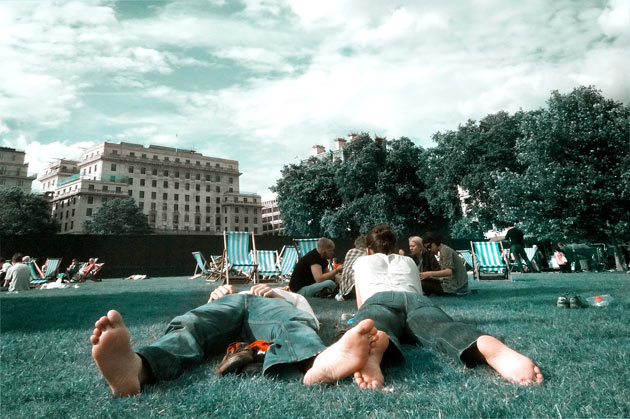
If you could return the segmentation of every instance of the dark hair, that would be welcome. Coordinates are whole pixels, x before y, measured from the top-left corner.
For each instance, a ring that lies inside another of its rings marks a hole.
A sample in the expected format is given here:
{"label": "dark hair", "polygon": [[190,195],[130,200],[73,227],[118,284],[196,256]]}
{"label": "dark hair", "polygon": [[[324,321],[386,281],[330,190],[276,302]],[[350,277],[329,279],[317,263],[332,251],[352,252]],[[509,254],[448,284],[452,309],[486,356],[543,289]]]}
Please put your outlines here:
{"label": "dark hair", "polygon": [[15,263],[22,262],[23,255],[20,253],[15,253],[12,258],[12,262]]}
{"label": "dark hair", "polygon": [[357,248],[361,248],[365,249],[366,247],[366,236],[362,235],[361,235],[357,237],[354,242],[354,247]]}
{"label": "dark hair", "polygon": [[396,237],[389,225],[380,225],[373,228],[367,235],[367,247],[376,253],[390,254],[396,251]]}
{"label": "dark hair", "polygon": [[4,257],[0,257],[0,263],[5,263],[5,261],[6,261]]}
{"label": "dark hair", "polygon": [[442,245],[441,238],[437,233],[433,232],[426,232],[422,237],[423,241],[425,245],[433,243],[440,247],[441,243]]}

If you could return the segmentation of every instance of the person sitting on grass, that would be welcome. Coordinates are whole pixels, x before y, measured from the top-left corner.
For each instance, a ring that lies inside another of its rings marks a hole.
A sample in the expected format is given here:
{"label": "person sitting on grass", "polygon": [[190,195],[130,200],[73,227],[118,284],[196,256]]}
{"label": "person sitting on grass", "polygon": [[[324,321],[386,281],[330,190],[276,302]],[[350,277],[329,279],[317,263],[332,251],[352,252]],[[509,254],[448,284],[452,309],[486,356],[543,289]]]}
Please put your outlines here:
{"label": "person sitting on grass", "polygon": [[76,275],[76,281],[79,282],[85,282],[88,277],[89,279],[89,276],[96,267],[95,260],[94,258],[90,258],[88,262],[84,267],[80,268],[77,274]]}
{"label": "person sitting on grass", "polygon": [[130,334],[119,312],[111,310],[97,321],[91,338],[92,355],[100,371],[108,383],[115,396],[130,396],[140,393],[143,385],[158,381],[175,379],[187,368],[201,364],[205,357],[224,352],[230,343],[237,341],[249,342],[260,339],[273,342],[266,352],[262,369],[263,374],[273,375],[293,369],[304,371],[303,384],[331,383],[351,375],[362,368],[367,361],[372,346],[376,344],[377,335],[371,319],[363,321],[328,348],[323,344],[316,331],[320,325],[305,298],[293,293],[271,288],[264,284],[253,285],[249,293],[234,294],[234,288],[230,285],[221,286],[212,292],[208,303],[172,320],[163,336],[151,345],[133,349],[131,345]]}
{"label": "person sitting on grass", "polygon": [[433,258],[437,257],[438,263],[438,269],[424,267],[420,274],[422,289],[425,295],[442,295],[447,296],[466,295],[468,292],[468,276],[464,262],[454,250],[441,242],[441,240],[437,234],[429,232],[424,235],[422,239],[425,247],[431,254]]}
{"label": "person sitting on grass", "polygon": [[541,383],[543,379],[540,369],[527,357],[510,348],[494,337],[483,333],[471,325],[455,321],[423,295],[417,267],[411,258],[392,253],[396,248],[396,237],[388,225],[374,227],[367,237],[367,256],[359,258],[354,265],[356,277],[355,285],[358,311],[354,320],[360,324],[371,318],[377,331],[377,337],[364,367],[355,373],[355,381],[361,388],[378,388],[384,385],[381,361],[400,362],[404,360],[400,340],[404,336],[411,336],[416,343],[429,346],[469,366],[485,362],[507,380],[524,385]]}
{"label": "person sitting on grass", "polygon": [[295,266],[289,284],[291,291],[295,292],[306,297],[323,296],[334,296],[334,291],[339,283],[340,279],[337,274],[341,273],[343,269],[343,264],[332,270],[328,270],[328,260],[334,256],[335,245],[333,241],[327,238],[321,238],[317,243],[316,248],[301,257]]}

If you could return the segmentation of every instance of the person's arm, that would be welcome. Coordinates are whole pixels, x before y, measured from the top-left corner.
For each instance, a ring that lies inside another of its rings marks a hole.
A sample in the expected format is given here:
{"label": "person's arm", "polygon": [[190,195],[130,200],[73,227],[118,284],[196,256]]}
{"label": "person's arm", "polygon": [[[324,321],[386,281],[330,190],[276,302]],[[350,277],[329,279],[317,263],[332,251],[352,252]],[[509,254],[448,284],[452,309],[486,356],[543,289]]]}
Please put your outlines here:
{"label": "person's arm", "polygon": [[318,264],[312,264],[311,267],[311,271],[316,282],[321,282],[330,279],[334,280],[336,283],[336,275],[343,270],[343,265],[336,268],[331,271],[323,272],[322,267]]}
{"label": "person's arm", "polygon": [[420,277],[421,279],[425,279],[431,277],[445,277],[452,276],[453,272],[451,268],[447,268],[437,271],[425,271],[420,273]]}
{"label": "person's arm", "polygon": [[225,295],[232,294],[236,291],[232,285],[222,285],[216,289],[212,292],[208,301],[209,302],[216,300],[225,296]]}
{"label": "person's arm", "polygon": [[355,295],[357,303],[357,309],[360,309],[363,303],[360,291],[360,287],[359,287],[358,283],[355,283]]}

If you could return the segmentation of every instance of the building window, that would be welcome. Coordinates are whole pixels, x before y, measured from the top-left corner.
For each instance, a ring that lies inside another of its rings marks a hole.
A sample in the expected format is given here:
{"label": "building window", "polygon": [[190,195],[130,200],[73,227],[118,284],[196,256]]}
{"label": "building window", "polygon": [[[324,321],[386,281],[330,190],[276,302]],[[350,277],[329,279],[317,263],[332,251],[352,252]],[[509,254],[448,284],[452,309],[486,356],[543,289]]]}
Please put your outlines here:
{"label": "building window", "polygon": [[200,213],[200,206],[195,206],[195,211],[196,213]]}
{"label": "building window", "polygon": [[200,196],[196,195],[198,196],[195,196],[195,202],[199,203],[200,201]]}
{"label": "building window", "polygon": [[151,192],[151,199],[156,199],[157,195],[156,192]]}
{"label": "building window", "polygon": [[198,172],[195,176],[196,181],[197,180],[201,180],[201,176]]}
{"label": "building window", "polygon": [[231,184],[233,184],[233,178],[231,177],[228,178],[228,183]]}
{"label": "building window", "polygon": [[249,223],[249,220],[247,216],[245,217],[244,218],[244,223]]}
{"label": "building window", "polygon": [[131,185],[133,184],[133,178],[128,178],[128,184]]}
{"label": "building window", "polygon": [[186,195],[184,196],[185,198],[185,202],[189,202],[190,200],[190,195]]}
{"label": "building window", "polygon": [[185,222],[189,222],[190,220],[190,216],[187,214],[185,214],[184,219]]}
{"label": "building window", "polygon": [[115,191],[117,192],[115,193],[121,193],[121,187],[116,187]]}
{"label": "building window", "polygon": [[207,181],[211,181],[211,177],[210,174],[206,174],[205,176],[205,180]]}
{"label": "building window", "polygon": [[[93,204],[93,196],[88,196],[87,199],[87,203],[89,204]],[[91,184],[90,186],[92,186]]]}
{"label": "building window", "polygon": [[174,188],[177,189],[179,189],[179,182],[175,182],[174,184]]}
{"label": "building window", "polygon": [[133,196],[133,191],[132,190],[128,190],[128,196],[131,196],[129,197]]}
{"label": "building window", "polygon": [[139,191],[139,198],[141,198],[141,199],[145,197],[145,192],[143,191]]}
{"label": "building window", "polygon": [[[169,175],[169,171],[168,170],[164,170],[163,172],[163,176],[167,177]],[[165,161],[168,161],[168,158],[165,158]]]}
{"label": "building window", "polygon": [[200,191],[200,186],[202,185],[196,184],[195,186],[195,190],[198,191]]}
{"label": "building window", "polygon": [[108,189],[108,185],[103,185],[102,190],[104,191],[102,192],[106,192],[110,189]]}
{"label": "building window", "polygon": [[229,192],[233,192],[233,188],[230,187],[229,190]]}
{"label": "building window", "polygon": [[140,170],[140,174],[146,174],[146,169],[145,167],[141,167]]}
{"label": "building window", "polygon": [[190,190],[190,185],[191,184],[187,183],[185,185],[185,190]]}
{"label": "building window", "polygon": [[146,182],[145,179],[140,179],[140,186],[145,186]]}
{"label": "building window", "polygon": [[234,212],[238,214],[239,212],[239,207],[235,207]]}
{"label": "building window", "polygon": [[208,195],[205,200],[206,203],[210,203],[210,198]]}
{"label": "building window", "polygon": [[168,199],[168,195],[167,193],[163,193],[163,200],[167,200]]}
{"label": "building window", "polygon": [[152,180],[152,187],[157,187],[157,180]]}
{"label": "building window", "polygon": [[[155,176],[157,175],[157,170],[158,169],[154,168],[153,167],[152,172],[151,174]],[[154,157],[156,157],[155,155]]]}
{"label": "building window", "polygon": [[87,208],[86,211],[86,216],[92,216],[92,208]]}
{"label": "building window", "polygon": [[211,207],[207,206],[205,208],[205,212],[208,213],[212,212],[211,211]]}
{"label": "building window", "polygon": [[220,225],[221,224],[220,219],[220,217],[215,217],[215,223],[216,225]]}
{"label": "building window", "polygon": [[94,191],[93,190],[95,189],[94,184],[89,184],[88,186],[88,190]]}
{"label": "building window", "polygon": [[221,188],[220,186],[216,186],[216,192],[219,193],[221,192]]}
{"label": "building window", "polygon": [[168,188],[168,181],[164,181],[163,183],[163,187],[166,188]]}
{"label": "building window", "polygon": [[185,179],[190,179],[191,174],[189,173],[191,172],[186,172],[185,175]]}
{"label": "building window", "polygon": [[206,192],[210,192],[211,191],[211,187],[210,185],[206,185]]}
{"label": "building window", "polygon": [[220,198],[218,197],[216,197],[215,202],[218,204],[220,204]]}
{"label": "building window", "polygon": [[179,210],[179,206],[178,204],[174,204],[174,208],[173,206],[174,211],[178,211]]}
{"label": "building window", "polygon": [[167,211],[168,210],[167,205],[167,203],[163,203],[162,208],[163,211]]}
{"label": "building window", "polygon": [[221,180],[220,175],[216,175],[215,177],[215,181],[218,182],[222,181]]}
{"label": "building window", "polygon": [[237,216],[235,216],[235,223],[239,223],[239,217]]}
{"label": "building window", "polygon": [[174,194],[174,200],[177,201],[179,200],[179,194]]}
{"label": "building window", "polygon": [[134,166],[129,166],[128,169],[128,173],[134,173]]}
{"label": "building window", "polygon": [[116,164],[113,164],[112,162],[111,167],[111,171],[116,171]]}
{"label": "building window", "polygon": [[156,203],[152,202],[151,205],[151,210],[155,211],[156,209]]}
{"label": "building window", "polygon": [[138,205],[140,209],[144,209],[144,201],[143,203],[142,201],[138,203]]}
{"label": "building window", "polygon": [[185,212],[189,212],[190,210],[190,206],[187,204],[185,204],[184,210]]}
{"label": "building window", "polygon": [[[180,176],[180,175],[179,171],[175,171],[174,173],[174,177],[177,178],[181,177]],[[175,160],[178,161],[178,159]]]}
{"label": "building window", "polygon": [[220,207],[216,207],[215,210],[216,213],[219,214],[220,214]]}

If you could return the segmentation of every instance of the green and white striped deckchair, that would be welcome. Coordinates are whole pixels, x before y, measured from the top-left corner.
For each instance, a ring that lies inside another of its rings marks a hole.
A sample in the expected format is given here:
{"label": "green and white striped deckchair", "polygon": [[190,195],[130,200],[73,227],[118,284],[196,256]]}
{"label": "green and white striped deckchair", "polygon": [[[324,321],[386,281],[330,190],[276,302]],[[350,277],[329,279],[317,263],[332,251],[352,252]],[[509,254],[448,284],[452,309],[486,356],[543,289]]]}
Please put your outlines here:
{"label": "green and white striped deckchair", "polygon": [[258,271],[259,275],[263,276],[263,279],[267,279],[276,278],[280,276],[280,271],[278,267],[278,256],[277,251],[273,250],[256,250],[256,261],[258,264]]}
{"label": "green and white striped deckchair", "polygon": [[30,284],[33,285],[38,285],[46,281],[43,280],[44,276],[37,264],[35,259],[30,259],[32,260],[28,262],[24,262],[25,265],[29,267],[31,275],[30,276]]}
{"label": "green and white striped deckchair", "polygon": [[471,242],[471,249],[474,263],[473,270],[475,279],[480,280],[482,276],[495,279],[500,278],[511,281],[511,274],[508,263],[505,259],[501,242]]}
{"label": "green and white striped deckchair", "polygon": [[192,277],[189,279],[194,279],[202,276],[206,277],[211,275],[210,268],[207,261],[199,251],[194,251],[192,254],[196,262],[195,270]]}
{"label": "green and white striped deckchair", "polygon": [[297,262],[298,258],[297,248],[294,246],[285,246],[282,250],[280,256],[280,275],[283,277],[290,277],[292,273]]}
{"label": "green and white striped deckchair", "polygon": [[56,280],[58,273],[60,265],[62,258],[48,258],[46,262],[46,271],[42,274],[44,274],[43,283],[51,280]]}
{"label": "green and white striped deckchair", "polygon": [[224,251],[223,256],[224,268],[221,274],[224,284],[229,284],[230,278],[230,271],[233,272],[232,279],[241,278],[246,278],[250,281],[256,283],[258,274],[258,265],[252,257],[249,246],[250,236],[251,237],[253,253],[256,253],[254,234],[249,232],[229,231],[224,231]]}
{"label": "green and white striped deckchair", "polygon": [[472,254],[470,250],[457,250],[457,252],[464,260],[466,264],[466,268],[470,267],[471,270],[473,267],[473,258]]}
{"label": "green and white striped deckchair", "polygon": [[303,257],[309,252],[316,249],[317,243],[321,238],[305,238],[303,239],[294,239],[298,252],[299,259]]}

